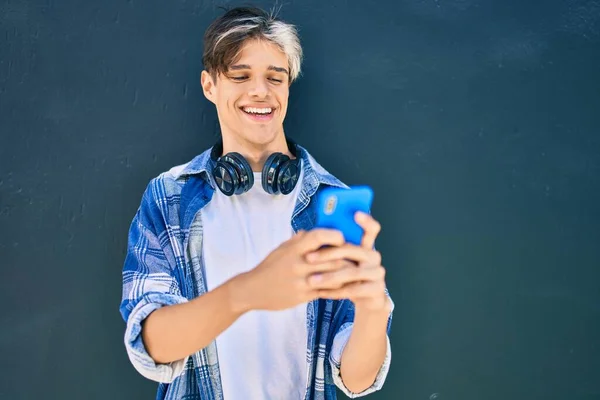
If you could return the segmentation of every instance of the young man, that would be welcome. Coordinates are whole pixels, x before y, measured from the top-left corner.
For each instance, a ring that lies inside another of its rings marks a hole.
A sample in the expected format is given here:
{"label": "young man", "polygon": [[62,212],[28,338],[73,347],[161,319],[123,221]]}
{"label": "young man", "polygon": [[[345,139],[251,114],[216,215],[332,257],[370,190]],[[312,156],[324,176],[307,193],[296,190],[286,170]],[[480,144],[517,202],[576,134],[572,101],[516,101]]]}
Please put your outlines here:
{"label": "young man", "polygon": [[205,96],[216,106],[223,139],[185,165],[172,168],[150,182],[130,228],[128,250],[123,271],[123,297],[120,310],[126,323],[125,346],[132,364],[142,375],[160,383],[157,399],[248,400],[334,399],[337,386],[350,397],[365,395],[381,388],[390,366],[391,354],[388,336],[393,306],[386,289],[380,255],[373,247],[380,225],[369,215],[356,215],[356,221],[366,230],[360,247],[345,243],[339,231],[312,228],[315,220],[315,196],[327,186],[348,187],[324,170],[305,149],[286,138],[283,127],[290,85],[300,74],[302,51],[295,28],[256,8],[234,8],[215,21],[205,33],[201,82]]}

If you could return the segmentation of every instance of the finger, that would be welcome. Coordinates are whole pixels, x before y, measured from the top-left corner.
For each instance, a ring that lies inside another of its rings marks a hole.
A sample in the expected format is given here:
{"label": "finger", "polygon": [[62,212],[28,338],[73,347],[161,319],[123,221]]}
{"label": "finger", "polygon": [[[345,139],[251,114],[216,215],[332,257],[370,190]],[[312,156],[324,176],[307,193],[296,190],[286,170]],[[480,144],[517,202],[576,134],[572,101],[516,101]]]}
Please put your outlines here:
{"label": "finger", "polygon": [[341,246],[322,249],[307,254],[305,258],[310,263],[317,263],[339,259],[352,260],[359,264],[379,265],[381,261],[380,253],[372,249],[369,249],[351,244],[345,244]]}
{"label": "finger", "polygon": [[380,223],[374,219],[371,215],[361,212],[357,212],[355,215],[355,220],[359,226],[361,226],[364,230],[363,239],[362,237],[361,246],[370,249],[374,247],[375,241],[381,229]]}
{"label": "finger", "polygon": [[305,230],[301,229],[296,232],[296,234],[292,237],[297,238],[299,238],[303,236],[306,232]]}
{"label": "finger", "polygon": [[314,251],[324,246],[339,246],[345,243],[343,234],[339,231],[334,229],[316,228],[299,237],[297,244],[299,252],[303,254],[312,251]]}
{"label": "finger", "polygon": [[299,264],[297,268],[298,275],[306,277],[310,275],[327,272],[339,270],[345,267],[352,266],[356,268],[353,264],[345,260],[338,259],[312,264]]}
{"label": "finger", "polygon": [[360,282],[383,281],[385,270],[377,267],[371,268],[357,268],[354,266],[348,266],[336,271],[315,274],[309,277],[308,281],[311,288],[318,289],[337,289],[349,284]]}
{"label": "finger", "polygon": [[302,301],[305,302],[310,302],[319,298],[320,296],[320,294],[318,290],[308,290],[310,291],[306,291],[301,297]]}
{"label": "finger", "polygon": [[321,298],[338,300],[341,299],[358,299],[375,298],[379,297],[383,294],[385,294],[385,286],[380,282],[355,282],[346,285],[340,288],[332,289],[323,289],[319,290],[318,295]]}

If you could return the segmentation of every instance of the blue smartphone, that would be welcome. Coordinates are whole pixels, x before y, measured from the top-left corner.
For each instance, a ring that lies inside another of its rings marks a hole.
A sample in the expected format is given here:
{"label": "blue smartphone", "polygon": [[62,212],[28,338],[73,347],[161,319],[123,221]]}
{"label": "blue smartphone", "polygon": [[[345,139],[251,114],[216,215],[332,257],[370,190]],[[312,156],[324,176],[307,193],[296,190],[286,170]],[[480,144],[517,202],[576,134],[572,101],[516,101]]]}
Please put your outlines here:
{"label": "blue smartphone", "polygon": [[354,220],[354,216],[357,211],[361,211],[366,213],[370,212],[373,199],[373,191],[371,187],[364,185],[360,186],[352,186],[348,188],[327,187],[319,193],[317,201],[317,218],[316,227],[334,229],[341,231],[344,235],[345,241],[356,245],[360,245],[364,231]]}

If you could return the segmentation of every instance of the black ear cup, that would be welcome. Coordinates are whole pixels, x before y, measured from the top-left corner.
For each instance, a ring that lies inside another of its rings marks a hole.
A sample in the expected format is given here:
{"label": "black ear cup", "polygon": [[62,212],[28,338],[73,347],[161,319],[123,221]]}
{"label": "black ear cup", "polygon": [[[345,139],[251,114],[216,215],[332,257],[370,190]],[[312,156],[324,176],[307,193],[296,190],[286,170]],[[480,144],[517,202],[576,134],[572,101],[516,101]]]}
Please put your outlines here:
{"label": "black ear cup", "polygon": [[240,184],[239,193],[235,194],[240,194],[246,192],[253,186],[254,182],[254,177],[253,172],[251,167],[244,157],[241,154],[234,152],[227,154],[225,159],[233,164],[235,168],[239,171],[240,177]]}
{"label": "black ear cup", "polygon": [[221,157],[216,161],[216,165],[212,172],[217,185],[223,194],[230,196],[234,194],[239,195],[249,190],[252,186],[254,182],[253,174],[250,166],[244,158],[238,153],[232,152]]}
{"label": "black ear cup", "polygon": [[229,196],[234,194],[238,185],[239,180],[239,176],[237,172],[234,167],[226,163],[221,161],[217,161],[217,165],[213,168],[213,176],[215,180],[217,186],[224,195]]}
{"label": "black ear cup", "polygon": [[270,194],[279,194],[279,183],[278,178],[280,165],[284,162],[289,161],[290,158],[282,153],[274,153],[267,158],[263,167],[262,176],[262,186],[265,191]]}
{"label": "black ear cup", "polygon": [[298,181],[300,173],[300,169],[298,163],[293,160],[289,159],[287,161],[283,161],[279,169],[277,176],[277,187],[282,195],[287,195],[293,191]]}

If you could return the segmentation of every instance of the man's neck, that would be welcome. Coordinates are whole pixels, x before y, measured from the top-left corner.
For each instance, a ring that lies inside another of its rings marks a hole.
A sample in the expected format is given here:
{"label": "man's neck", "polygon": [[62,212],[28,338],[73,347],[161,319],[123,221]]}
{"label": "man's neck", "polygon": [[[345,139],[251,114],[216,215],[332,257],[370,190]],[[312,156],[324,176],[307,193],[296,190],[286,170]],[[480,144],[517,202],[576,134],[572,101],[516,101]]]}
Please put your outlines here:
{"label": "man's neck", "polygon": [[223,135],[223,154],[226,154],[230,152],[238,152],[247,160],[254,172],[261,172],[266,159],[273,153],[278,152],[284,153],[290,157],[293,157],[288,148],[285,135],[282,131],[273,141],[266,143],[255,143],[233,135]]}

